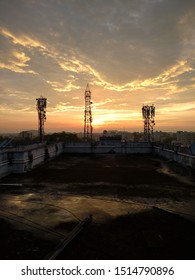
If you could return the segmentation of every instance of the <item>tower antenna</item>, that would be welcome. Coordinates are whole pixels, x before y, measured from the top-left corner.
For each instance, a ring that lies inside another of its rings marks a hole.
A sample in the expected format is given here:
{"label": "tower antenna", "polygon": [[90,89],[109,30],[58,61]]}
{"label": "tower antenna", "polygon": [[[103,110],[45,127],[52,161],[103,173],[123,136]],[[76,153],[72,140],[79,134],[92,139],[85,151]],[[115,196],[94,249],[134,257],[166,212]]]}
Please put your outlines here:
{"label": "tower antenna", "polygon": [[38,118],[39,136],[40,142],[43,142],[44,138],[44,123],[46,120],[46,111],[47,99],[41,96],[41,97],[36,99],[37,103],[37,106],[36,106],[38,113]]}
{"label": "tower antenna", "polygon": [[92,118],[91,103],[92,105],[91,96],[91,92],[89,86],[89,84],[87,84],[85,92],[85,103],[84,120],[84,141],[91,142],[92,140],[92,130],[93,132],[92,123]]}
{"label": "tower antenna", "polygon": [[151,106],[147,105],[143,105],[142,110],[142,114],[144,121],[144,141],[149,142],[153,141],[153,128],[155,124],[154,118],[155,116],[155,106],[152,104]]}

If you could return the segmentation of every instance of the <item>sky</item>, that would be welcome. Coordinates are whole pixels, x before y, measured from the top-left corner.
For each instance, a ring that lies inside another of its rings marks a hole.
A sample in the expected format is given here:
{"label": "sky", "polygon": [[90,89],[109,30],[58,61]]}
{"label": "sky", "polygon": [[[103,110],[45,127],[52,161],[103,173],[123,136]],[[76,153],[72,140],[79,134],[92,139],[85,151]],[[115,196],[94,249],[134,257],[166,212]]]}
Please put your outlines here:
{"label": "sky", "polygon": [[0,0],[0,133],[37,129],[38,125],[38,117],[36,109],[36,98],[42,96],[47,98],[47,119],[45,125],[45,132],[64,131],[74,132],[83,131],[84,121],[84,92],[89,82],[93,103],[92,107],[93,125],[94,132],[100,132],[105,129],[110,130],[143,131],[142,106],[154,104],[156,109],[155,124],[154,130],[171,131],[186,130],[195,132],[195,0],[189,0],[40,0]]}

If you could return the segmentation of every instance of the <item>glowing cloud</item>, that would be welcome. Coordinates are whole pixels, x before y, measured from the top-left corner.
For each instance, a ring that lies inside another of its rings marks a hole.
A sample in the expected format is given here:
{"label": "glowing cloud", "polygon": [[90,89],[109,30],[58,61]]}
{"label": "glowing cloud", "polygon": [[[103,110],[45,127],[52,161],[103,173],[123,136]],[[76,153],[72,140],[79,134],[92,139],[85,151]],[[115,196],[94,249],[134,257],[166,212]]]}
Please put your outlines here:
{"label": "glowing cloud", "polygon": [[54,82],[48,81],[46,82],[51,85],[55,91],[62,92],[66,92],[70,91],[74,89],[78,89],[81,87],[72,84],[73,82],[69,80],[66,80],[66,85],[61,84],[63,83],[52,81]]}
{"label": "glowing cloud", "polygon": [[36,74],[36,72],[31,70],[27,69],[29,66],[30,65],[26,63],[29,61],[30,61],[30,57],[26,56],[27,55],[23,52],[19,52],[15,51],[12,54],[12,56],[8,61],[7,63],[0,62],[0,69],[7,69],[11,71],[21,73],[25,73]]}
{"label": "glowing cloud", "polygon": [[34,40],[28,36],[26,35],[22,35],[18,37],[6,29],[4,28],[0,28],[0,34],[1,34],[5,37],[9,39],[11,39],[14,44],[18,44],[25,47],[30,47],[39,48],[45,50],[46,50],[46,47],[38,41]]}

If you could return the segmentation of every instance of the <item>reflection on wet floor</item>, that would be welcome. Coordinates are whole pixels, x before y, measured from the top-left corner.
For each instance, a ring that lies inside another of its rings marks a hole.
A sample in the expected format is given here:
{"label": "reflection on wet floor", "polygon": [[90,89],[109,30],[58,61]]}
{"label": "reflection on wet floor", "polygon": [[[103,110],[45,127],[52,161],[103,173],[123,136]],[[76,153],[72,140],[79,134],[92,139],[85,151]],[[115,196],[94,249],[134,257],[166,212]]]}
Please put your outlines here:
{"label": "reflection on wet floor", "polygon": [[[3,199],[3,203],[1,208],[8,213],[12,212],[16,213],[19,217],[28,217],[28,219],[36,223],[47,227],[54,228],[60,228],[59,224],[63,223],[63,224],[72,222],[75,223],[85,218],[89,214],[93,216],[93,222],[98,223],[104,223],[113,218],[120,216],[129,214],[133,214],[147,210],[149,206],[133,203],[129,203],[117,200],[107,197],[88,197],[75,196],[67,195],[69,196],[44,195],[41,200],[39,195],[31,193],[28,194],[12,196],[8,195],[4,195]],[[65,226],[62,231],[63,234],[66,234]]]}
{"label": "reflection on wet floor", "polygon": [[[43,194],[30,192],[25,194],[13,195],[5,194],[2,198],[2,204],[0,210],[0,214],[2,211],[9,216],[13,213],[18,217],[22,219],[28,217],[27,223],[19,224],[13,220],[11,222],[17,227],[24,229],[30,225],[29,221],[41,226],[52,229],[66,236],[80,220],[84,219],[87,215],[93,215],[93,223],[105,223],[112,219],[116,218],[120,216],[129,215],[143,212],[148,210],[155,206],[165,210],[174,212],[191,220],[195,220],[195,206],[193,200],[188,202],[180,201],[173,201],[169,199],[147,199],[136,197],[132,197],[131,199],[121,200],[116,198],[103,196],[97,197],[73,195],[51,194]],[[38,228],[33,229],[37,235],[44,235]],[[46,233],[45,238],[53,238],[53,235]]]}
{"label": "reflection on wet floor", "polygon": [[161,161],[161,165],[162,165],[157,171],[160,173],[162,173],[176,179],[178,181],[182,183],[188,184],[189,185],[194,186],[194,183],[191,178],[188,177],[190,176],[182,176],[178,174],[169,168],[166,164]]}

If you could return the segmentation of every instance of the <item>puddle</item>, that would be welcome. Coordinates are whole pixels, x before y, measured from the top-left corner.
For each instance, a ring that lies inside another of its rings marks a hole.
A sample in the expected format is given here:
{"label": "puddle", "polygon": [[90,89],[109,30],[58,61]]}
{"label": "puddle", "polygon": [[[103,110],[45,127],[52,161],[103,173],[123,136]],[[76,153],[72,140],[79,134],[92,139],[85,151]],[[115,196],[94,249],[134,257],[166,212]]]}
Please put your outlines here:
{"label": "puddle", "polygon": [[[3,203],[0,209],[0,214],[2,213],[8,216],[14,216],[16,220],[21,220],[28,225],[18,223],[11,221],[15,226],[27,229],[30,225],[31,220],[35,225],[39,225],[53,230],[57,229],[57,232],[65,235],[70,232],[70,225],[75,226],[81,220],[92,214],[94,223],[105,223],[109,220],[122,215],[133,214],[147,210],[149,206],[132,203],[126,203],[122,201],[118,201],[111,199],[108,197],[84,197],[72,195],[43,195],[40,200],[40,196],[35,193],[28,193],[30,194],[16,195],[15,196],[9,195],[4,195]],[[36,234],[44,235],[43,233],[37,229],[33,228]]]}

